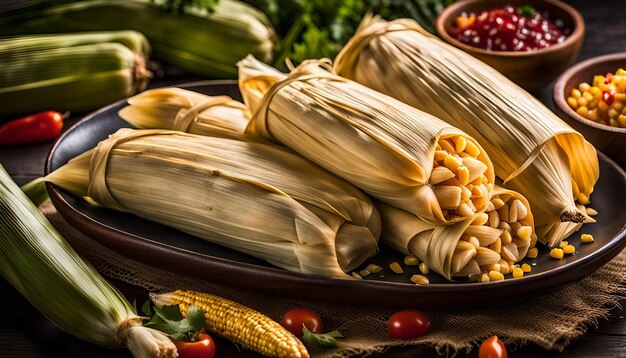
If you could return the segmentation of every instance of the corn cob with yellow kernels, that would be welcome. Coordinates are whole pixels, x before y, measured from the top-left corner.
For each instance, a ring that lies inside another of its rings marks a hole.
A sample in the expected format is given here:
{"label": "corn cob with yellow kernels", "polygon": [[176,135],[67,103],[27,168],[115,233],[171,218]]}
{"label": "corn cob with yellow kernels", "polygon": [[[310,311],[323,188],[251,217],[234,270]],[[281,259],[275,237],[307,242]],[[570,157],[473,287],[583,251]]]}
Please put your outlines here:
{"label": "corn cob with yellow kernels", "polygon": [[259,312],[238,303],[213,295],[191,291],[178,290],[173,292],[162,294],[152,294],[151,299],[158,306],[178,304],[183,315],[185,316],[190,305],[198,306],[205,311],[206,329],[225,338],[266,356],[278,358],[304,358],[309,357],[306,347],[292,334],[275,321]]}

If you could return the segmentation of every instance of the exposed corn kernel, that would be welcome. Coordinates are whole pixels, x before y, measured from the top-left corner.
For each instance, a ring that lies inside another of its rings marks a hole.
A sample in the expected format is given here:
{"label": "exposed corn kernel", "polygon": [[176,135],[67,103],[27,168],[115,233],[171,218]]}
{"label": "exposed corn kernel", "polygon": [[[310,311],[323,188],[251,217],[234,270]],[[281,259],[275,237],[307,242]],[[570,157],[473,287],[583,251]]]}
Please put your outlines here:
{"label": "exposed corn kernel", "polygon": [[415,266],[419,265],[419,259],[416,257],[412,255],[408,255],[404,257],[404,264],[408,266]]}
{"label": "exposed corn kernel", "polygon": [[382,267],[375,264],[368,264],[365,269],[371,273],[375,273],[374,274],[379,272],[382,271]]}
{"label": "exposed corn kernel", "polygon": [[424,285],[429,284],[429,280],[426,276],[422,275],[413,275],[410,280],[416,284],[420,285]]}
{"label": "exposed corn kernel", "polygon": [[564,255],[563,249],[559,248],[553,248],[550,252],[550,256],[555,259],[562,259]]}
{"label": "exposed corn kernel", "polygon": [[362,276],[355,272],[352,272],[351,275],[353,278],[362,280],[363,278]]}
{"label": "exposed corn kernel", "polygon": [[582,234],[581,237],[581,243],[590,243],[594,241],[594,239],[592,235],[588,234]]}
{"label": "exposed corn kernel", "polygon": [[531,272],[532,268],[529,264],[525,263],[521,265],[521,268],[524,273],[528,273]]}
{"label": "exposed corn kernel", "polygon": [[538,254],[538,248],[534,247],[532,248],[530,248],[527,253],[526,258],[528,258],[532,259],[537,258]]}
{"label": "exposed corn kernel", "polygon": [[590,216],[594,216],[598,214],[598,212],[594,209],[590,207],[587,207],[586,210],[586,214]]}
{"label": "exposed corn kernel", "polygon": [[490,271],[488,275],[489,275],[490,282],[491,281],[497,281],[504,280],[504,276],[501,272],[497,271]]}
{"label": "exposed corn kernel", "polygon": [[498,263],[500,267],[500,272],[504,275],[508,274],[511,270],[511,268],[507,262],[503,259],[500,259]]}
{"label": "exposed corn kernel", "polygon": [[564,255],[565,254],[573,254],[576,250],[576,248],[572,245],[568,245],[563,248]]}
{"label": "exposed corn kernel", "polygon": [[405,272],[404,271],[402,267],[401,267],[399,263],[395,262],[394,262],[389,265],[389,266],[392,271],[397,274],[401,274]]}
{"label": "exposed corn kernel", "polygon": [[485,273],[483,273],[480,278],[480,282],[489,282],[490,280],[489,275]]}
{"label": "exposed corn kernel", "polygon": [[568,241],[566,241],[564,240],[560,242],[559,247],[560,248],[562,249],[563,248],[569,244]]}
{"label": "exposed corn kernel", "polygon": [[419,269],[421,273],[425,275],[429,273],[429,268],[426,262],[423,262],[419,264]]}
{"label": "exposed corn kernel", "polygon": [[524,272],[521,268],[517,267],[516,266],[513,270],[512,274],[513,278],[522,278],[524,276]]}
{"label": "exposed corn kernel", "polygon": [[371,272],[365,269],[360,271],[359,270],[359,275],[361,275],[363,277],[367,276],[371,274]]}

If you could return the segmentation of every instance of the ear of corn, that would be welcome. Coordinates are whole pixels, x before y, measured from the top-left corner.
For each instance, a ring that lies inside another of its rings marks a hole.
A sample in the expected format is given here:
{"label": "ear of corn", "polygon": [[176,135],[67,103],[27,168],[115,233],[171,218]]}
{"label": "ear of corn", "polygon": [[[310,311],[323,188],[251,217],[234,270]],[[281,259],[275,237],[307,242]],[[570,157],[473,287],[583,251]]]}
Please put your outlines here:
{"label": "ear of corn", "polygon": [[[381,220],[369,198],[353,186],[282,147],[255,142],[193,135],[175,131],[123,129],[99,144],[97,148],[79,156],[45,178],[78,196],[88,196],[102,206],[125,211],[251,255],[291,271],[346,277],[343,271],[351,270],[376,253]],[[186,185],[179,185],[182,176]]]}
{"label": "ear of corn", "polygon": [[259,11],[245,3],[233,0],[220,0],[211,12],[194,5],[185,6],[184,13],[170,14],[151,0],[103,0],[77,1],[73,0],[59,5],[50,5],[30,6],[0,16],[0,35],[14,34],[86,31],[100,31],[130,29],[143,33],[153,45],[155,57],[169,64],[186,71],[213,78],[232,78],[236,76],[235,62],[250,53],[269,61],[271,57],[275,35],[266,17]]}
{"label": "ear of corn", "polygon": [[40,311],[48,318],[66,331],[86,341],[110,348],[126,346],[137,357],[176,357],[176,348],[165,334],[142,326],[141,321],[125,298],[102,278],[94,268],[83,260],[59,234],[12,181],[8,175],[0,165],[0,274]]}
{"label": "ear of corn", "polygon": [[177,290],[169,293],[151,295],[152,301],[159,307],[178,304],[182,314],[186,316],[188,308],[192,305],[198,306],[205,311],[206,329],[227,339],[268,357],[283,358],[304,358],[309,357],[307,349],[296,337],[284,328],[277,322],[255,310],[235,302],[213,295],[198,292]]}
{"label": "ear of corn", "polygon": [[[321,68],[323,61],[313,61],[302,64],[287,76],[249,56],[239,63],[240,73],[239,84],[248,112],[253,116],[245,132],[277,141],[357,186],[380,200],[408,211],[431,223],[450,223],[459,221],[483,210],[493,187],[494,176],[491,162],[485,152],[473,138],[434,117],[356,83],[336,76]],[[472,197],[463,195],[472,179],[481,195]],[[443,173],[434,171],[433,167],[442,167]]]}
{"label": "ear of corn", "polygon": [[243,135],[248,121],[244,114],[245,105],[226,96],[209,96],[195,92],[178,88],[161,88],[144,92],[128,99],[129,106],[123,108],[118,112],[119,116],[137,128],[154,129],[171,129],[195,134],[224,137],[239,136]]}
{"label": "ear of corn", "polygon": [[425,263],[432,269],[450,280],[454,277],[466,277],[489,272],[495,264],[504,275],[511,269],[504,261],[517,262],[524,258],[528,250],[535,245],[534,219],[527,201],[521,194],[500,187],[496,187],[484,213],[476,214],[467,220],[446,226],[437,226],[427,222],[410,213],[381,202],[375,203],[381,214],[383,224],[382,241],[392,248],[406,255],[413,255]]}
{"label": "ear of corn", "polygon": [[364,20],[359,30],[337,57],[335,67],[339,74],[387,94],[434,115],[467,132],[483,145],[493,160],[497,176],[504,180],[506,186],[524,194],[531,203],[537,222],[537,232],[541,241],[553,246],[584,221],[586,214],[575,207],[574,199],[586,204],[599,175],[599,167],[595,149],[579,134],[562,121],[541,103],[488,65],[428,34],[413,21],[401,19],[390,22],[371,17]]}
{"label": "ear of corn", "polygon": [[121,31],[119,32],[48,35],[37,35],[0,39],[0,100],[3,104],[2,116],[11,116],[51,109],[62,111],[82,112],[94,109],[133,94],[145,88],[149,74],[145,68],[145,59],[149,50],[149,44],[141,34],[133,31]]}

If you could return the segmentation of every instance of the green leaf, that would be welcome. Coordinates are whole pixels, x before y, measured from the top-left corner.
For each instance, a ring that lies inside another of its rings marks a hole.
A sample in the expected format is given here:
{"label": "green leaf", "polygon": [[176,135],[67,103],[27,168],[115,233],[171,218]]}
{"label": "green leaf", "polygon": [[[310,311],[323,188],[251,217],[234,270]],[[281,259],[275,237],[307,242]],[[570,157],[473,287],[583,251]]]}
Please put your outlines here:
{"label": "green leaf", "polygon": [[180,313],[180,308],[178,304],[174,305],[164,306],[160,308],[155,306],[155,314],[159,316],[165,320],[174,321],[179,321],[183,320],[183,316],[181,312]]}
{"label": "green leaf", "polygon": [[205,311],[201,308],[195,305],[191,305],[188,310],[186,319],[194,332],[199,332],[203,327],[205,323]]}
{"label": "green leaf", "polygon": [[536,12],[536,10],[530,5],[526,5],[520,8],[520,14],[523,16],[528,17],[532,17]]}
{"label": "green leaf", "polygon": [[162,323],[150,321],[144,326],[148,327],[153,328],[160,331],[165,333],[175,340],[185,340],[189,331],[184,329],[178,325],[168,322]]}
{"label": "green leaf", "polygon": [[302,339],[305,344],[310,347],[314,347],[324,349],[336,348],[340,343],[336,340],[339,338],[343,338],[342,334],[338,331],[333,331],[328,333],[322,334],[318,334],[311,332],[303,324],[303,335]]}
{"label": "green leaf", "polygon": [[143,306],[142,304],[141,312],[147,317],[151,317],[153,314],[151,308],[150,301],[148,300],[144,302]]}

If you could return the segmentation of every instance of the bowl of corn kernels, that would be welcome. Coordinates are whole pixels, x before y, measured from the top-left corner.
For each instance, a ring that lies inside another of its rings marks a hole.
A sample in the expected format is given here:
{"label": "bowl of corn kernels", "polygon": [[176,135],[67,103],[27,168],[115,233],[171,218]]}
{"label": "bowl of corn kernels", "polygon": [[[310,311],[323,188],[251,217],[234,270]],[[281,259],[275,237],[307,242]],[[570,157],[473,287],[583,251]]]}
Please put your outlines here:
{"label": "bowl of corn kernels", "polygon": [[568,70],[557,80],[553,92],[553,99],[559,116],[580,133],[599,150],[615,160],[622,166],[626,166],[626,52],[591,58],[574,66]]}

